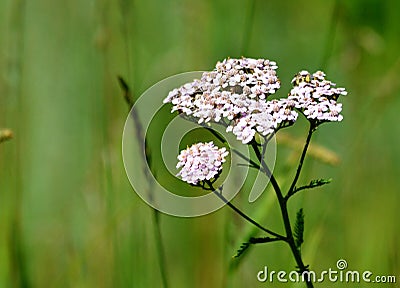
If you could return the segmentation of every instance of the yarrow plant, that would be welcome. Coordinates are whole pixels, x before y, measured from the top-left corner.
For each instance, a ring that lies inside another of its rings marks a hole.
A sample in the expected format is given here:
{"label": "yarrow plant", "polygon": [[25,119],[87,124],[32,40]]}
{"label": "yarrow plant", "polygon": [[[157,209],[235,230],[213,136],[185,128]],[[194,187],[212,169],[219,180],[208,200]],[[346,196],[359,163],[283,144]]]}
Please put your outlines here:
{"label": "yarrow plant", "polygon": [[[321,124],[328,122],[338,122],[343,120],[342,111],[342,104],[338,102],[340,96],[348,94],[344,88],[337,88],[335,83],[327,80],[324,72],[318,71],[312,74],[307,71],[300,71],[292,80],[293,87],[286,98],[272,98],[281,86],[276,71],[278,67],[274,61],[248,58],[234,59],[229,58],[217,63],[212,71],[203,73],[202,77],[173,90],[169,93],[163,103],[172,103],[172,112],[177,112],[187,120],[196,122],[206,127],[215,124],[224,126],[227,132],[232,132],[239,141],[253,149],[257,158],[256,162],[242,155],[238,155],[249,161],[249,166],[258,169],[267,175],[275,191],[284,223],[285,234],[280,234],[264,227],[237,208],[222,195],[222,187],[214,187],[228,153],[225,147],[219,149],[213,142],[203,143],[196,143],[179,153],[177,166],[180,170],[178,174],[184,182],[215,192],[217,196],[242,217],[268,234],[268,237],[250,239],[238,252],[238,257],[250,244],[283,241],[289,245],[300,273],[308,271],[308,266],[304,264],[300,249],[303,242],[304,216],[302,208],[298,211],[295,226],[290,222],[287,204],[289,199],[295,194],[304,190],[321,186],[331,181],[322,179],[314,180],[308,184],[296,187],[312,135]],[[264,159],[266,144],[279,130],[292,126],[297,120],[300,114],[309,122],[308,134],[292,183],[285,194]],[[313,283],[306,279],[307,287],[313,287]],[[256,135],[262,139],[261,143],[256,141]],[[239,153],[233,149],[232,153]]]}

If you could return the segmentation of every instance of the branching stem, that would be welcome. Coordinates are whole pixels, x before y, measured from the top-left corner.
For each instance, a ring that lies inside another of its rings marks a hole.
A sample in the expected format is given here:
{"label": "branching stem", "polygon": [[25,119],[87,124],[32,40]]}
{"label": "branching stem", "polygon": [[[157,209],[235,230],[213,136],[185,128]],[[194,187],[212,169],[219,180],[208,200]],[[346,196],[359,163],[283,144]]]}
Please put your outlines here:
{"label": "branching stem", "polygon": [[[294,237],[288,212],[287,203],[287,199],[283,195],[279,185],[271,171],[267,165],[264,160],[263,155],[260,151],[256,142],[252,141],[251,145],[259,161],[261,166],[269,178],[274,189],[277,197],[280,208],[285,230],[286,234],[285,239],[289,246],[295,259],[300,274],[308,270],[308,266],[305,265],[302,259],[301,254],[299,250],[296,246]],[[306,278],[306,283],[308,288],[313,288],[313,283]],[[306,142],[306,146],[307,148],[311,137],[312,131],[311,128]],[[296,173],[297,177],[299,176],[302,165],[301,163]],[[306,147],[303,151],[302,160],[304,161],[305,152],[307,149]]]}
{"label": "branching stem", "polygon": [[223,196],[222,191],[222,186],[217,189],[213,188],[213,184],[211,181],[207,181],[207,183],[215,195],[219,198],[234,211],[238,214],[243,218],[258,228],[282,241],[286,241],[285,237],[271,230],[264,227],[239,209],[227,199]]}

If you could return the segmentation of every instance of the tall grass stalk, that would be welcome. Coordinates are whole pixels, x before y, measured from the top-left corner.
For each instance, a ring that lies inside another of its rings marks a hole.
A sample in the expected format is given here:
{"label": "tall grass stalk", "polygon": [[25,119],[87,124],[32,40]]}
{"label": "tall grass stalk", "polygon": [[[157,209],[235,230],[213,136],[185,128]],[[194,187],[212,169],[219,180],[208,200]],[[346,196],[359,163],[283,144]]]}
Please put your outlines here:
{"label": "tall grass stalk", "polygon": [[[160,220],[161,213],[156,209],[152,209],[153,223],[154,233],[154,237],[156,244],[157,253],[160,269],[162,283],[164,288],[168,288],[168,285],[166,267],[165,252],[162,239]],[[136,131],[138,141],[145,138],[142,125],[136,111],[134,107],[134,99],[132,96],[131,90],[125,80],[121,77],[119,77],[119,81],[122,89],[124,93],[124,98],[129,108],[130,114],[134,123]],[[147,181],[149,185],[148,189],[149,199],[153,199],[152,195],[153,187],[150,175],[145,164],[144,163],[143,170]],[[144,161],[148,161],[150,158],[150,149],[148,146],[146,141],[141,141],[143,142],[139,142],[139,146],[142,151],[146,151],[146,159],[141,159]],[[154,171],[150,160],[148,164],[151,170]]]}
{"label": "tall grass stalk", "polygon": [[[15,123],[13,128],[18,136],[13,143],[13,153],[7,159],[10,171],[14,171],[10,186],[13,192],[10,199],[12,199],[11,206],[11,215],[9,227],[10,263],[10,273],[11,287],[31,287],[26,265],[27,265],[24,247],[24,241],[22,227],[22,207],[23,195],[21,159],[20,157],[22,146],[21,138],[22,132],[19,119],[10,116]],[[7,91],[10,106],[10,111],[17,111],[17,117],[23,117],[21,112],[22,108],[22,84],[21,77],[22,79],[24,41],[25,29],[25,0],[17,0],[11,2],[9,26],[10,32],[8,41],[8,53],[9,57],[8,62],[8,71],[9,83]]]}

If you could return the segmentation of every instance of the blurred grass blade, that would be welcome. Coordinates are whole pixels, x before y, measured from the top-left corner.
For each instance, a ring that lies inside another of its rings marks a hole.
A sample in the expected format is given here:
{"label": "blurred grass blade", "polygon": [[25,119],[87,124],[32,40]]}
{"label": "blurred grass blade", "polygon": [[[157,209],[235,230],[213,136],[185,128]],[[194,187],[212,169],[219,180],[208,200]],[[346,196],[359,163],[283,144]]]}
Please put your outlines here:
{"label": "blurred grass blade", "polygon": [[[151,161],[151,155],[149,147],[147,144],[147,141],[141,141],[146,138],[143,132],[143,128],[137,113],[134,108],[134,102],[132,94],[128,84],[121,76],[118,76],[119,83],[124,94],[124,98],[130,110],[130,114],[134,122],[136,130],[136,138],[141,146],[142,149],[144,149],[146,159],[142,160],[147,162],[151,170],[153,171]],[[153,214],[154,232],[158,257],[160,268],[161,277],[164,288],[169,288],[167,278],[166,268],[165,251],[162,239],[161,227],[160,222],[160,213],[157,209],[152,209]],[[143,170],[149,184],[148,193],[150,195],[150,199],[154,199],[151,194],[152,190],[152,181],[146,166],[144,164]]]}
{"label": "blurred grass blade", "polygon": [[128,105],[129,109],[131,109],[132,108],[134,104],[134,100],[133,99],[132,94],[129,87],[127,83],[121,76],[117,76],[120,86],[123,92],[123,95],[125,100]]}
{"label": "blurred grass blade", "polygon": [[[322,162],[333,166],[337,166],[340,162],[340,158],[336,153],[329,149],[320,145],[311,143],[308,150],[308,156],[312,157]],[[277,136],[278,143],[289,147],[295,151],[301,153],[301,148],[303,144],[304,139],[297,138],[284,131],[280,131]],[[295,160],[296,162],[298,158],[296,154]]]}

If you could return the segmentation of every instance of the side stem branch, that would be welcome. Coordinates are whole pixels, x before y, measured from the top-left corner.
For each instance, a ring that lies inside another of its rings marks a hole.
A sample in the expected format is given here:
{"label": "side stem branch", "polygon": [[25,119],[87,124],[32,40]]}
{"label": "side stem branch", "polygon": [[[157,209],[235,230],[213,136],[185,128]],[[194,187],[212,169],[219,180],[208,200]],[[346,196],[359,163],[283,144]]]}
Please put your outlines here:
{"label": "side stem branch", "polygon": [[222,195],[222,187],[218,188],[219,192],[215,189],[210,181],[207,182],[207,183],[213,191],[214,194],[219,198],[234,211],[238,214],[243,218],[255,226],[267,233],[271,235],[276,237],[278,239],[283,241],[287,241],[285,237],[271,230],[264,227],[253,219],[243,212]]}
{"label": "side stem branch", "polygon": [[303,165],[306,154],[310,143],[312,134],[315,130],[315,126],[310,122],[310,124],[308,134],[306,140],[300,159],[299,164],[297,168],[295,176],[290,187],[286,196],[285,197],[285,201],[287,201],[295,192],[295,187],[299,178]]}

